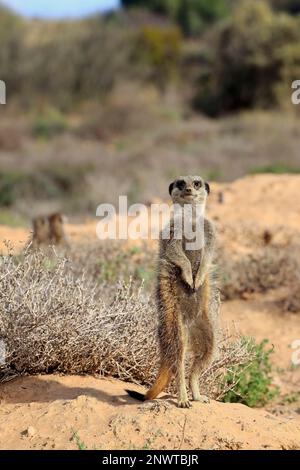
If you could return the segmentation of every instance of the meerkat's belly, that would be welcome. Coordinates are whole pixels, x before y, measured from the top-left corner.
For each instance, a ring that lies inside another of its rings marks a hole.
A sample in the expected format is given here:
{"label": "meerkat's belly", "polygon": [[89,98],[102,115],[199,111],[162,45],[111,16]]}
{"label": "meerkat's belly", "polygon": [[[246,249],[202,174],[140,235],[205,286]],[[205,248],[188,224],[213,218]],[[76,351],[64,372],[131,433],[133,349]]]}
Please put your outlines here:
{"label": "meerkat's belly", "polygon": [[178,306],[181,316],[184,322],[188,323],[201,315],[201,287],[197,292],[193,292],[189,287],[185,285],[183,281],[178,280],[176,289]]}

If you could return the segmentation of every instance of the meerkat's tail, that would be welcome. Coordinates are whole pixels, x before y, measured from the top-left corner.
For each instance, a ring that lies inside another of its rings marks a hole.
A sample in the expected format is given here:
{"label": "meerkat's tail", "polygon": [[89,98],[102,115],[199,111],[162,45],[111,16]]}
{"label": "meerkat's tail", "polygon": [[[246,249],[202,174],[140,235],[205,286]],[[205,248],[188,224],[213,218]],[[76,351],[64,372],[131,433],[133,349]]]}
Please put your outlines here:
{"label": "meerkat's tail", "polygon": [[129,390],[127,389],[125,390],[130,397],[139,401],[143,401],[142,402],[146,400],[146,395],[135,391],[133,390]]}
{"label": "meerkat's tail", "polygon": [[163,364],[160,369],[159,373],[154,384],[151,388],[145,395],[135,391],[129,390],[125,390],[129,396],[140,401],[143,401],[155,399],[163,390],[169,383],[172,377],[171,371],[169,367]]}

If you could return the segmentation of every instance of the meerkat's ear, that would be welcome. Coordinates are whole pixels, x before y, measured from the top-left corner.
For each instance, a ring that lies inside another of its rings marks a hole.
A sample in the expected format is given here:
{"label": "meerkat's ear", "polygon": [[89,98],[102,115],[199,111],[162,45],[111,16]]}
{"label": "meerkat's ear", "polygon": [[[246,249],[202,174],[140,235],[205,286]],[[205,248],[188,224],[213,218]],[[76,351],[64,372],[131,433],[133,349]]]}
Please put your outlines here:
{"label": "meerkat's ear", "polygon": [[172,182],[169,186],[169,192],[170,196],[171,196],[175,183],[176,182]]}
{"label": "meerkat's ear", "polygon": [[205,188],[207,192],[208,196],[210,193],[210,186],[206,181],[205,184]]}

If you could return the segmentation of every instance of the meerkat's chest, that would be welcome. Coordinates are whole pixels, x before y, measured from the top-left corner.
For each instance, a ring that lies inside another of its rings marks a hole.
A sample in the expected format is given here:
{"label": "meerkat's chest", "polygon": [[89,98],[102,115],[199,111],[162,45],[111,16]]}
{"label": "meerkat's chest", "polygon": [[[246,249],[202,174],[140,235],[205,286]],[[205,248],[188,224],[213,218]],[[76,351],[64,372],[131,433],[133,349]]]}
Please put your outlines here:
{"label": "meerkat's chest", "polygon": [[188,249],[187,247],[187,243],[185,244],[183,240],[183,247],[185,254],[189,260],[191,264],[192,268],[193,271],[198,269],[200,265],[202,257],[203,249]]}

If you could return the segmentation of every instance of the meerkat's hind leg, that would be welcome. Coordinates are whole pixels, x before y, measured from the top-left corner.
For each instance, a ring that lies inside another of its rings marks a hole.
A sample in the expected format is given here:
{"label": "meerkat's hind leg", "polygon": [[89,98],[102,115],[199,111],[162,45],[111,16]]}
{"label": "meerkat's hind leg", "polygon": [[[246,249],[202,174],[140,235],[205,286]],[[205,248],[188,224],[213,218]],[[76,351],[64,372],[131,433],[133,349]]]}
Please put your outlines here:
{"label": "meerkat's hind leg", "polygon": [[201,374],[203,370],[207,369],[213,360],[214,350],[214,337],[211,325],[201,322],[195,330],[194,333],[196,336],[193,343],[194,345],[194,358],[191,370],[190,379],[190,385],[194,401],[198,401],[204,403],[210,402],[206,396],[200,394],[199,381]]}
{"label": "meerkat's hind leg", "polygon": [[177,379],[178,383],[178,407],[181,408],[190,408],[191,404],[189,400],[187,390],[185,378],[185,371],[184,364],[180,364],[178,371],[178,375]]}
{"label": "meerkat's hind leg", "polygon": [[183,408],[190,408],[191,404],[188,397],[186,382],[185,375],[185,361],[186,349],[187,343],[185,335],[181,327],[179,336],[180,344],[180,348],[178,360],[177,378],[178,396],[178,407]]}
{"label": "meerkat's hind leg", "polygon": [[201,394],[200,392],[199,381],[200,376],[203,369],[203,361],[200,357],[195,356],[194,362],[192,367],[190,379],[190,387],[192,392],[193,400],[196,401],[203,403],[209,403],[210,399],[206,396]]}

